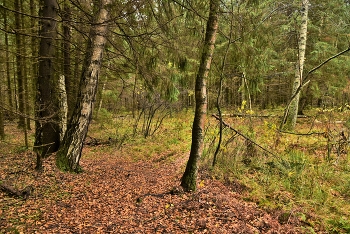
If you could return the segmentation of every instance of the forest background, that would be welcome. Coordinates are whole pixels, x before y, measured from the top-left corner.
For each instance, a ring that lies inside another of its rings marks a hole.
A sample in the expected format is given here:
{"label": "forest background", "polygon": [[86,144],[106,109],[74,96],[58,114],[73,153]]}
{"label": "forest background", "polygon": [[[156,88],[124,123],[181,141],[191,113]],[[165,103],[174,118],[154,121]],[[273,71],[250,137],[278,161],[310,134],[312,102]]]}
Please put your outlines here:
{"label": "forest background", "polygon": [[[145,139],[157,141],[157,137],[171,137],[170,148],[176,146],[180,152],[187,152],[190,144],[189,133],[195,105],[195,84],[208,22],[209,1],[194,1],[178,0],[92,1],[84,0],[40,1],[39,5],[33,0],[4,0],[1,4],[0,97],[0,135],[3,143],[14,141],[11,132],[6,132],[6,127],[15,124],[23,131],[20,140],[16,139],[17,148],[32,149],[36,158],[36,169],[41,170],[43,160],[54,151],[63,156],[63,161],[57,160],[58,167],[65,170],[79,171],[80,147],[74,157],[65,157],[71,152],[68,144],[83,145],[91,117],[93,121],[88,139],[97,144],[107,144],[118,149],[134,146],[133,154],[149,152],[147,158],[158,151]],[[350,190],[348,144],[350,121],[349,115],[350,87],[349,79],[350,65],[348,52],[350,44],[350,2],[346,0],[278,1],[231,0],[219,2],[217,38],[206,88],[208,118],[204,133],[204,146],[201,167],[210,169],[211,175],[230,183],[240,183],[250,189],[247,198],[266,207],[282,207],[292,213],[296,203],[307,209],[297,214],[312,228],[318,225],[311,222],[304,213],[317,211],[322,226],[335,231],[350,231],[349,206]],[[286,128],[282,126],[295,91],[295,78],[300,69],[301,29],[306,2],[308,7],[307,22],[307,38],[301,78],[297,125]],[[84,102],[92,106],[85,117],[86,125],[76,139],[72,136],[82,121]],[[91,59],[97,49],[105,50],[98,59]]]}

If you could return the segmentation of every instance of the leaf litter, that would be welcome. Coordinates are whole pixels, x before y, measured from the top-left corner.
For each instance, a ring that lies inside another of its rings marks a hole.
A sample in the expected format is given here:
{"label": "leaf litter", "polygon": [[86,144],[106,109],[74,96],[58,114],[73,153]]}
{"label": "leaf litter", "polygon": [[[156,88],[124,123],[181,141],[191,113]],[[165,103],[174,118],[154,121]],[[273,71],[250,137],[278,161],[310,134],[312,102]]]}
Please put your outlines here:
{"label": "leaf litter", "polygon": [[[100,152],[92,147],[84,147],[81,163],[84,172],[77,174],[72,174],[59,171],[55,166],[53,156],[44,161],[44,171],[39,173],[34,170],[34,155],[29,151],[0,157],[0,180],[11,184],[20,190],[29,185],[35,189],[27,200],[10,197],[5,192],[0,192],[0,233],[299,233],[303,233],[302,221],[292,215],[284,222],[279,222],[279,212],[268,212],[261,209],[253,202],[244,201],[242,195],[219,181],[203,176],[199,179],[198,191],[190,193],[183,193],[179,187],[181,177],[188,155],[171,155],[176,159],[171,161],[159,159],[134,161],[123,152],[117,151],[111,154]],[[94,155],[86,158],[83,155]]]}

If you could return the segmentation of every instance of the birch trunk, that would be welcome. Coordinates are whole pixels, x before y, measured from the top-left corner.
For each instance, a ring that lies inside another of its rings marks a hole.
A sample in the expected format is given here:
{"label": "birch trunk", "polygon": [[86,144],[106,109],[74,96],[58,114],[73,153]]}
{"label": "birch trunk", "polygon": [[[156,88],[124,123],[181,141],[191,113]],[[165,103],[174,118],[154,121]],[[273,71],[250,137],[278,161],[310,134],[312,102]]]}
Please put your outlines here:
{"label": "birch trunk", "polygon": [[58,83],[59,89],[59,113],[60,111],[59,116],[60,122],[59,120],[60,126],[60,141],[62,141],[65,133],[67,129],[68,108],[67,94],[66,90],[65,77],[64,75],[60,75],[59,80],[59,85]]}
{"label": "birch trunk", "polygon": [[195,115],[193,123],[192,134],[192,141],[190,154],[189,159],[187,163],[186,169],[184,173],[181,181],[181,185],[185,191],[196,191],[196,185],[198,169],[198,162],[203,152],[203,136],[205,125],[207,109],[207,95],[206,84],[211,64],[216,39],[216,35],[218,26],[218,20],[219,0],[210,0],[210,9],[205,38],[200,65],[199,68],[196,79],[195,90],[195,98],[196,102],[195,111]]}
{"label": "birch trunk", "polygon": [[92,115],[93,104],[95,100],[99,77],[104,48],[107,40],[108,25],[107,22],[109,18],[109,13],[107,6],[111,0],[100,0],[98,1],[94,1],[94,5],[97,9],[96,17],[91,27],[86,57],[85,58],[80,84],[80,88],[77,103],[72,115],[69,125],[60,148],[57,153],[56,158],[56,164],[61,170],[70,171],[79,171],[79,163],[83,146],[83,143],[87,134]]}
{"label": "birch trunk", "polygon": [[285,124],[284,129],[290,131],[294,130],[296,124],[300,97],[300,92],[296,93],[299,87],[301,86],[303,78],[303,72],[305,59],[305,55],[307,36],[308,13],[309,0],[302,0],[301,17],[301,24],[299,40],[298,56],[298,60],[296,64],[295,77],[292,92],[292,96],[295,96],[291,102],[286,119],[286,123]]}

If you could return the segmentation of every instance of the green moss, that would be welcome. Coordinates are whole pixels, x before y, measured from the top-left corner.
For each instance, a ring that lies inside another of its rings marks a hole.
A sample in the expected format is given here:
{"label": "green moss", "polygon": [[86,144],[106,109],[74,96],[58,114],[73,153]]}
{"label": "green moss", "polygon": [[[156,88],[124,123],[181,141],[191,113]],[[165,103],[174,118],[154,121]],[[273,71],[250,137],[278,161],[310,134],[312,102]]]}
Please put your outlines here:
{"label": "green moss", "polygon": [[56,155],[56,166],[62,171],[71,171],[69,164],[69,160],[64,153],[65,152],[59,151],[58,151]]}

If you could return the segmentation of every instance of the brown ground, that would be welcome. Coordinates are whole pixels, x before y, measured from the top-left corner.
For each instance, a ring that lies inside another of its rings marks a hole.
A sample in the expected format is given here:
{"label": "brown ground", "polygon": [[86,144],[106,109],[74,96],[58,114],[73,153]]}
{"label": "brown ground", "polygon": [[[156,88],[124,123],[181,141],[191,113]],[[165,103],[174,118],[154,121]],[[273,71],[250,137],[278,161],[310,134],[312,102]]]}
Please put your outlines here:
{"label": "brown ground", "polygon": [[163,156],[151,161],[132,162],[123,152],[115,152],[111,154],[102,154],[97,147],[85,147],[83,155],[90,155],[82,158],[81,162],[84,172],[80,174],[71,174],[58,171],[54,165],[53,159],[49,159],[44,162],[45,171],[40,174],[34,171],[34,156],[30,153],[21,153],[0,155],[0,180],[13,185],[20,189],[29,185],[33,186],[34,190],[27,200],[9,196],[4,192],[0,192],[0,233],[302,233],[301,222],[293,215],[281,218],[281,212],[274,212],[270,214],[263,210],[258,208],[256,204],[243,201],[242,196],[237,192],[240,188],[227,187],[220,182],[201,175],[198,191],[194,193],[181,193],[171,192],[173,188],[178,186],[182,171],[188,155],[171,155],[172,160]]}

